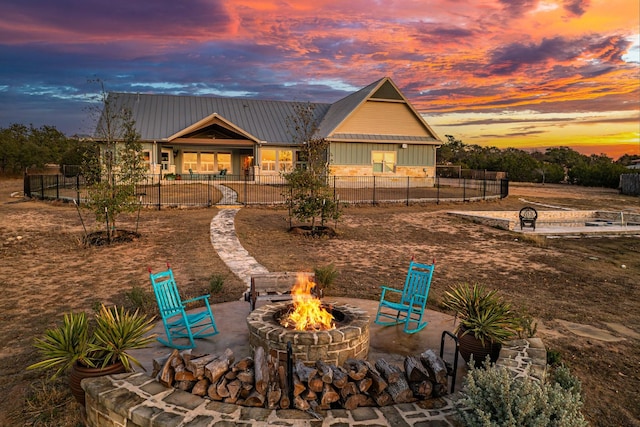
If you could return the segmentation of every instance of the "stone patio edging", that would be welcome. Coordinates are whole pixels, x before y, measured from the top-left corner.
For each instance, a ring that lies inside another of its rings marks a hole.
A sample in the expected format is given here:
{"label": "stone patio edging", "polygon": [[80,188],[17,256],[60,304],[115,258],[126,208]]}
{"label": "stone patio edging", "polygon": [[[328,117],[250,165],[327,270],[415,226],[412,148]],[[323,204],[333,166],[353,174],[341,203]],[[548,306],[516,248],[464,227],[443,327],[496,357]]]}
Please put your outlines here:
{"label": "stone patio edging", "polygon": [[[374,425],[399,427],[408,426],[460,427],[453,404],[459,394],[414,403],[400,404],[383,407],[361,407],[351,411],[340,409],[323,411],[319,419],[309,413],[293,409],[273,410],[262,408],[253,408],[213,401],[173,388],[168,388],[144,373],[127,373],[82,380],[82,385],[86,395],[86,424],[90,427],[212,427],[245,425],[250,426],[317,426]],[[497,365],[506,367],[518,377],[529,376],[543,381],[546,376],[546,350],[540,338],[531,338],[512,341],[503,346]]]}

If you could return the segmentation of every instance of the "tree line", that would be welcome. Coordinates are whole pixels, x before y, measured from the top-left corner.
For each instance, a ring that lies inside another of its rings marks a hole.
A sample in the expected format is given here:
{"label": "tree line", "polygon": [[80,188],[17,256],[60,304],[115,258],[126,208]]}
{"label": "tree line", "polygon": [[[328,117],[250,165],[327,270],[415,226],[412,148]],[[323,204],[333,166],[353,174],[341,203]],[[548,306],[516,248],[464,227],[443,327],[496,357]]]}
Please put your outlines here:
{"label": "tree line", "polygon": [[[551,183],[566,182],[579,185],[618,188],[620,174],[634,172],[626,167],[634,160],[640,159],[638,155],[625,155],[616,161],[604,154],[587,156],[567,147],[548,148],[543,152],[529,152],[514,148],[503,149],[466,144],[451,135],[446,135],[447,140],[437,151],[438,165],[458,166],[465,169],[470,169],[507,172],[507,178],[513,181]],[[28,168],[43,168],[46,164],[67,165],[81,165],[88,152],[95,151],[95,144],[75,136],[69,138],[52,126],[33,127],[20,124],[13,124],[8,127],[0,129],[0,175],[21,175]]]}
{"label": "tree line", "polygon": [[514,148],[500,149],[496,147],[487,147],[466,144],[451,135],[446,135],[447,140],[437,151],[436,157],[439,166],[458,166],[463,169],[469,169],[506,172],[508,179],[512,181],[547,183],[569,183],[584,186],[618,188],[621,174],[632,173],[637,170],[627,168],[633,160],[640,159],[640,156],[626,154],[616,161],[604,154],[587,156],[580,153],[568,147],[558,147],[548,148],[543,152],[538,151],[530,152]]}

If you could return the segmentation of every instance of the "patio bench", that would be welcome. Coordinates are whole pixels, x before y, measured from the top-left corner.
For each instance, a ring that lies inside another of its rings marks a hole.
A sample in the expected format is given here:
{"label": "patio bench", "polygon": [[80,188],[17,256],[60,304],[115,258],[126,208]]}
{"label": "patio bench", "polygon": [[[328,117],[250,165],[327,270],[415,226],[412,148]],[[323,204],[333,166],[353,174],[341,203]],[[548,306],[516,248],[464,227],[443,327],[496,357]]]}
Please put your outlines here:
{"label": "patio bench", "polygon": [[310,282],[315,282],[315,277],[314,273],[304,272],[274,272],[251,275],[251,281],[250,290],[244,293],[244,299],[250,303],[251,311],[254,311],[257,301],[265,301],[272,302],[292,300],[293,298],[291,291],[298,278],[299,273],[305,275]]}
{"label": "patio bench", "polygon": [[520,226],[521,230],[526,226],[532,227],[534,231],[536,227],[536,222],[538,215],[536,209],[532,207],[527,206],[522,208],[519,212]]}

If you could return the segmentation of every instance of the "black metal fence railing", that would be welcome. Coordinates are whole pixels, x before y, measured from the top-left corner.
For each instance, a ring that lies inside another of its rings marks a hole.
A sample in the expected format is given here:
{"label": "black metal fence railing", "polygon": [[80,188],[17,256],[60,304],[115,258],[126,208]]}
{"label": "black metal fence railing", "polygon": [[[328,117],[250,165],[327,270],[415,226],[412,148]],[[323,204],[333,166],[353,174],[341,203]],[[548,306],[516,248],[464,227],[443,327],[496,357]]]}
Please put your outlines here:
{"label": "black metal fence railing", "polygon": [[[328,183],[336,201],[347,204],[362,204],[399,203],[408,205],[419,203],[439,203],[445,201],[468,201],[507,197],[509,189],[507,179],[494,179],[399,177],[362,176],[356,177],[329,176]],[[170,180],[157,175],[149,175],[145,181],[137,185],[136,193],[140,198],[141,204],[156,208],[179,206],[211,206],[217,204],[274,205],[286,203],[287,187],[285,179],[280,176],[199,175],[193,174]],[[81,175],[68,177],[64,175],[24,175],[24,193],[29,197],[44,199],[74,200],[80,205],[88,201],[87,184]]]}

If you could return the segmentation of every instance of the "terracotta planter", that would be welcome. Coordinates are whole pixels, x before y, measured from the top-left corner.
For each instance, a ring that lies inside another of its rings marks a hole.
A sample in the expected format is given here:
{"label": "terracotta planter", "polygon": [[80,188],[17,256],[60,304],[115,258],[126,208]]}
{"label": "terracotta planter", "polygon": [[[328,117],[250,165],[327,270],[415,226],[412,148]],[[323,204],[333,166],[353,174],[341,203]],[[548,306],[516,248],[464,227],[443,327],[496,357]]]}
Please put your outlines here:
{"label": "terracotta planter", "polygon": [[69,378],[69,385],[73,395],[79,404],[80,403],[83,407],[85,404],[85,393],[81,386],[82,379],[127,372],[121,362],[102,368],[91,368],[82,366],[76,363],[72,367]]}
{"label": "terracotta planter", "polygon": [[462,335],[463,331],[459,331],[457,335],[458,336],[460,353],[465,361],[465,362],[469,363],[472,354],[473,356],[475,367],[481,367],[485,360],[488,354],[492,363],[495,363],[498,359],[501,348],[501,344],[497,343],[491,343],[485,340],[485,345],[483,346],[481,341],[470,333],[468,334]]}

